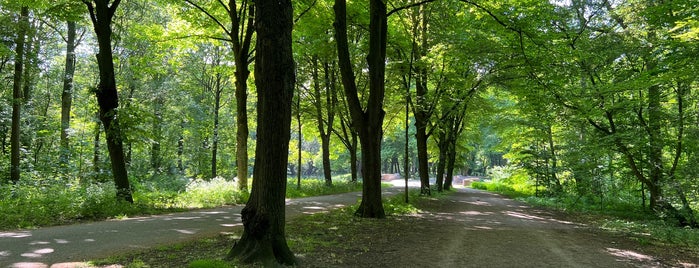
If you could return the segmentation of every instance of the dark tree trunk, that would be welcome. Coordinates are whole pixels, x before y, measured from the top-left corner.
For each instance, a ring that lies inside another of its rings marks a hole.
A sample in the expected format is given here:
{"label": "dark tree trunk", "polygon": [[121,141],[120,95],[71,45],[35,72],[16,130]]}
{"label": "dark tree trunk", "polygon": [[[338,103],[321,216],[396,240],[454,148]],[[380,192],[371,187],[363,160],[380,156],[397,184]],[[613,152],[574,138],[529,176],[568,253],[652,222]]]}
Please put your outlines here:
{"label": "dark tree trunk", "polygon": [[29,14],[28,7],[24,6],[20,10],[19,25],[19,29],[17,33],[17,37],[15,43],[15,60],[13,82],[12,120],[11,133],[11,156],[10,179],[14,184],[20,181],[20,159],[21,121],[21,109],[23,102],[22,81],[24,57],[24,50],[25,38],[29,25],[28,16]]}
{"label": "dark tree trunk", "polygon": [[219,140],[219,115],[221,104],[221,96],[223,91],[221,81],[222,78],[220,73],[215,74],[215,81],[212,89],[214,92],[214,101],[215,99],[214,108],[214,115],[213,138],[212,147],[211,170],[211,179],[218,177],[217,168],[217,156]]}
{"label": "dark tree trunk", "polygon": [[[93,171],[95,175],[95,178],[99,178],[98,177],[101,172],[100,157],[100,135],[101,133],[100,122],[96,121],[95,124],[93,132]],[[99,114],[96,115],[99,117]]]}
{"label": "dark tree trunk", "polygon": [[358,182],[358,159],[357,155],[359,153],[357,152],[358,138],[356,132],[352,132],[351,135],[351,142],[352,146],[349,149],[350,157],[350,161],[351,181],[354,182]]}
{"label": "dark tree trunk", "polygon": [[177,149],[177,167],[180,173],[184,172],[183,158],[184,148],[184,140],[185,122],[183,118],[180,123],[180,132],[178,140]]}
{"label": "dark tree trunk", "polygon": [[[330,163],[330,137],[333,131],[332,127],[334,119],[334,106],[331,81],[329,71],[329,67],[327,63],[323,63],[324,67],[325,95],[322,94],[319,80],[318,69],[319,69],[317,57],[314,56],[312,60],[312,73],[314,92],[314,104],[316,111],[316,118],[321,141],[323,170],[326,186],[332,186],[332,175]],[[323,107],[323,99],[325,99],[325,107]],[[327,115],[324,117],[324,113]]]}
{"label": "dark tree trunk", "polygon": [[[415,120],[418,163],[418,169],[421,185],[421,195],[431,195],[429,178],[429,174],[427,145],[429,136],[427,133],[427,126],[429,123],[434,103],[430,103],[427,99],[428,87],[428,80],[426,66],[420,65],[415,68],[416,76],[416,93],[415,104],[413,111]],[[413,43],[413,57],[418,61],[427,55],[427,22],[424,7],[420,7],[420,12],[413,17],[415,21],[415,27],[412,32],[420,42],[420,46],[416,40]],[[441,184],[437,190],[441,191]]]}
{"label": "dark tree trunk", "polygon": [[66,43],[66,53],[64,74],[63,81],[63,89],[61,97],[61,120],[60,149],[60,164],[64,167],[68,166],[69,162],[70,152],[69,140],[70,118],[71,109],[72,105],[73,81],[76,60],[75,58],[76,36],[76,22],[72,21],[67,21],[67,27],[68,29]]}
{"label": "dark tree trunk", "polygon": [[133,201],[125,163],[123,143],[121,129],[118,118],[118,95],[116,86],[111,41],[112,30],[111,27],[112,18],[121,0],[114,0],[110,7],[108,0],[92,0],[95,2],[86,2],[98,41],[99,51],[97,55],[97,59],[100,76],[100,80],[96,93],[99,110],[99,116],[104,126],[113,176],[117,191],[117,199],[133,203]]}
{"label": "dark tree trunk", "polygon": [[421,122],[419,126],[417,118],[419,117],[415,112],[416,135],[417,154],[418,162],[418,171],[421,184],[421,195],[430,195],[429,168],[428,164],[427,143],[428,136],[426,134],[426,130],[425,126]]}
{"label": "dark tree trunk", "polygon": [[[250,73],[249,69],[251,40],[254,33],[255,25],[255,5],[251,1],[243,0],[240,13],[238,13],[235,0],[229,0],[229,14],[232,24],[232,29],[229,35],[232,41],[232,45],[236,69],[234,74],[235,78],[236,118],[236,124],[237,128],[236,137],[236,160],[238,184],[238,189],[245,190],[248,186],[248,156],[247,152],[249,131],[248,127],[247,106],[247,81]],[[247,23],[245,23],[246,16],[240,16],[237,14],[246,15],[245,8],[247,8]]]}
{"label": "dark tree trunk", "polygon": [[285,233],[285,208],[286,174],[290,134],[291,114],[291,105],[295,80],[291,33],[292,27],[292,6],[290,0],[257,0],[256,24],[257,34],[257,49],[255,69],[256,77],[255,81],[258,92],[258,119],[256,155],[251,196],[241,214],[244,226],[244,231],[240,240],[236,243],[228,254],[228,258],[240,260],[245,263],[261,262],[266,266],[281,265],[293,265],[297,262],[286,242]]}
{"label": "dark tree trunk", "polygon": [[152,128],[154,139],[151,145],[151,166],[156,173],[162,172],[161,144],[162,140],[162,125],[163,121],[162,114],[162,110],[164,101],[162,95],[159,94],[155,99],[153,106],[154,114],[154,119],[152,123]]}
{"label": "dark tree trunk", "polygon": [[335,30],[339,60],[339,64],[346,97],[352,120],[352,125],[358,129],[362,156],[363,195],[361,203],[355,215],[362,217],[375,218],[384,218],[385,214],[382,203],[381,194],[381,152],[382,126],[385,113],[383,109],[383,104],[385,89],[385,70],[387,23],[386,4],[380,0],[370,0],[369,51],[367,58],[369,69],[369,95],[366,109],[363,108],[359,99],[349,54],[347,35],[346,12],[346,0],[335,0]]}
{"label": "dark tree trunk", "polygon": [[[440,138],[438,142],[439,154],[437,167],[436,174],[436,184],[438,192],[442,192],[444,184],[444,176],[446,164],[447,159],[448,143],[447,133],[444,133],[444,136]],[[450,130],[445,130],[447,132]]]}
{"label": "dark tree trunk", "polygon": [[449,140],[449,144],[447,145],[448,149],[446,157],[446,177],[444,182],[443,189],[447,191],[451,189],[452,187],[454,172],[454,168],[456,157],[456,144],[457,140],[454,134]]}

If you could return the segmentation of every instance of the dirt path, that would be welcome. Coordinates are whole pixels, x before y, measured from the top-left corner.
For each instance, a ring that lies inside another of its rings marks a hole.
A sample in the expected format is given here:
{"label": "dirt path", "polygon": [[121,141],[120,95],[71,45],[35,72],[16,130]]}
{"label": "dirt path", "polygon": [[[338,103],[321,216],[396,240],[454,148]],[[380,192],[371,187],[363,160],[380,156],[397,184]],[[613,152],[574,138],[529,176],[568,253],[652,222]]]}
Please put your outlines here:
{"label": "dirt path", "polygon": [[[385,222],[374,224],[371,220],[360,223],[363,227],[353,230],[351,237],[341,235],[334,240],[345,246],[315,249],[321,254],[311,253],[301,258],[302,266],[311,267],[697,267],[699,256],[683,256],[677,253],[662,251],[668,249],[641,245],[626,237],[579,224],[561,220],[551,212],[532,208],[522,203],[492,193],[462,188],[444,199],[432,200],[416,204],[423,211],[417,215],[391,217]],[[323,257],[329,255],[334,258]]]}
{"label": "dirt path", "polygon": [[[317,229],[308,230],[307,226],[297,230],[287,230],[298,234],[300,239],[314,239],[322,245],[326,241],[334,241],[326,247],[319,246],[309,250],[297,252],[301,267],[697,267],[699,256],[686,256],[664,252],[665,248],[654,248],[650,252],[647,246],[641,247],[633,240],[579,224],[564,221],[549,211],[535,209],[495,194],[469,189],[458,190],[444,199],[427,200],[416,205],[423,211],[416,215],[390,217],[386,220],[352,219],[339,226],[329,226],[319,221]],[[110,256],[119,253],[135,251],[207,237],[218,237],[224,250],[231,242],[228,237],[217,234],[240,230],[239,206],[216,209],[92,223],[13,232],[0,232],[0,267],[76,267],[83,260]],[[355,203],[360,193],[345,194],[292,200],[287,204],[287,219],[292,220],[302,214],[311,214]],[[388,189],[385,194],[399,192],[399,187]]]}

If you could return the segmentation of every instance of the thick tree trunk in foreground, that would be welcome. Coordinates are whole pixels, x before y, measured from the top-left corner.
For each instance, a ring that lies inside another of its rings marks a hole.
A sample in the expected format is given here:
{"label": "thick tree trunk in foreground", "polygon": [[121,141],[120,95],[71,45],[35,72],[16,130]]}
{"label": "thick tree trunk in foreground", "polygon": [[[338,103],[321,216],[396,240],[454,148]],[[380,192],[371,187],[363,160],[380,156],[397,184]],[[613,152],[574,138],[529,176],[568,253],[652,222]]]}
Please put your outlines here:
{"label": "thick tree trunk in foreground", "polygon": [[61,120],[60,149],[60,164],[65,167],[68,165],[70,152],[68,132],[70,128],[70,116],[72,104],[73,82],[76,61],[75,57],[76,37],[76,22],[72,21],[68,21],[67,24],[68,29],[66,43],[66,53],[64,74],[63,85],[63,89],[61,97]]}
{"label": "thick tree trunk in foreground", "polygon": [[100,81],[96,93],[99,110],[99,116],[104,126],[113,176],[117,191],[117,199],[133,203],[130,185],[127,174],[121,129],[118,118],[118,95],[116,87],[111,41],[111,21],[121,0],[115,0],[110,7],[108,0],[95,0],[90,2],[84,1],[87,5],[97,38],[99,49],[97,56],[97,60],[100,74]]}
{"label": "thick tree trunk in foreground", "polygon": [[286,242],[285,233],[285,203],[286,181],[291,118],[291,105],[295,80],[291,33],[292,27],[292,6],[290,0],[256,0],[257,51],[255,69],[258,94],[258,119],[256,155],[251,196],[241,214],[244,226],[244,231],[241,238],[233,247],[228,255],[228,259],[235,259],[245,263],[261,262],[266,266],[281,265],[293,265],[297,262]]}
{"label": "thick tree trunk in foreground", "polygon": [[20,123],[21,107],[24,102],[21,85],[22,85],[22,76],[23,72],[25,36],[29,26],[28,17],[29,14],[28,7],[25,6],[21,8],[19,20],[19,29],[17,33],[17,37],[15,43],[15,59],[13,83],[12,119],[11,134],[11,164],[10,179],[14,184],[20,181],[20,139],[21,138]]}

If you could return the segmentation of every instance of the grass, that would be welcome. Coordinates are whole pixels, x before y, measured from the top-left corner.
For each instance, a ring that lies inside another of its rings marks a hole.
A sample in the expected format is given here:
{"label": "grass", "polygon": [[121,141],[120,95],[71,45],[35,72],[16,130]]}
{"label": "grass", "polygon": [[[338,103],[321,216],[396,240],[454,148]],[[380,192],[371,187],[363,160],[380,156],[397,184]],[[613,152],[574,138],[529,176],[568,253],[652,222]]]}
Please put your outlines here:
{"label": "grass", "polygon": [[[83,184],[76,182],[67,183],[60,179],[36,179],[23,181],[17,184],[0,185],[0,224],[0,230],[24,229],[89,221],[126,218],[135,216],[159,214],[186,210],[196,208],[208,208],[245,203],[249,195],[249,191],[239,191],[235,182],[219,178],[208,180],[196,179],[192,180],[174,176],[159,176],[132,182],[134,204],[116,201],[116,189],[112,182]],[[324,181],[316,179],[303,179],[300,189],[296,187],[295,180],[289,181],[287,197],[296,198],[356,191],[361,191],[361,183],[354,183],[344,179],[336,179],[331,186],[325,186]]]}
{"label": "grass", "polygon": [[306,178],[301,180],[301,188],[297,187],[297,179],[288,179],[287,185],[286,198],[299,198],[313,196],[329,195],[333,194],[360,191],[362,190],[362,184],[357,182],[352,182],[346,179],[339,179],[333,180],[332,186],[327,186],[324,179],[320,179]]}

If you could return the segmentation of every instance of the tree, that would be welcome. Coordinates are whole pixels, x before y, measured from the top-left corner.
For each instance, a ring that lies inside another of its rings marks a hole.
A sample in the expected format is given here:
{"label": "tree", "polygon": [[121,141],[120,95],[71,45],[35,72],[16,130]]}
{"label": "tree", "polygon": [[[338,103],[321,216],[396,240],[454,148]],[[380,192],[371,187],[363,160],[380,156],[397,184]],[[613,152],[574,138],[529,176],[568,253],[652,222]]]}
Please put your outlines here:
{"label": "tree", "polygon": [[358,209],[355,214],[360,217],[375,218],[384,218],[385,214],[382,203],[380,186],[381,172],[381,153],[382,125],[384,116],[383,103],[385,88],[384,76],[385,72],[387,25],[387,13],[385,3],[379,0],[370,0],[369,53],[367,60],[369,68],[369,96],[365,108],[360,101],[350,59],[347,34],[347,27],[346,0],[335,0],[334,8],[335,12],[335,34],[339,60],[339,66],[346,98],[352,121],[352,126],[357,128],[359,136],[362,153],[361,161],[362,165],[363,189],[362,200]]}
{"label": "tree", "polygon": [[229,0],[228,5],[224,4],[223,1],[217,1],[226,12],[231,24],[230,30],[216,16],[191,0],[184,0],[188,3],[203,12],[220,27],[228,37],[223,40],[231,42],[231,46],[234,57],[235,69],[236,122],[237,126],[236,141],[236,150],[237,176],[240,189],[247,189],[248,165],[248,157],[247,152],[249,131],[248,127],[247,104],[247,82],[250,72],[248,68],[249,64],[252,60],[253,56],[251,49],[251,43],[255,27],[254,22],[255,6],[253,2],[248,0],[242,0],[239,8],[236,0]]}
{"label": "tree", "polygon": [[119,105],[118,100],[118,94],[116,86],[111,40],[112,31],[111,26],[112,20],[121,0],[115,0],[110,4],[110,0],[92,0],[90,1],[82,0],[87,5],[97,38],[99,48],[97,56],[97,60],[99,71],[99,83],[95,92],[99,108],[99,117],[104,127],[113,176],[117,191],[117,199],[133,203],[130,185],[127,174],[121,129],[119,124],[118,109]]}
{"label": "tree", "polygon": [[15,183],[19,182],[21,169],[20,164],[20,142],[21,136],[20,122],[21,109],[24,98],[21,86],[22,84],[23,67],[24,61],[25,37],[29,27],[29,10],[27,6],[23,6],[22,5],[18,22],[18,29],[15,44],[15,57],[13,83],[12,114],[11,141],[11,163],[10,180]]}
{"label": "tree", "polygon": [[241,213],[244,229],[241,239],[234,245],[228,255],[228,259],[236,259],[246,263],[261,262],[268,266],[275,264],[293,265],[297,262],[286,242],[285,231],[285,203],[286,181],[291,122],[291,110],[295,80],[295,68],[293,59],[291,31],[293,26],[291,1],[265,0],[258,0],[256,14],[257,52],[255,62],[255,82],[258,93],[258,118],[256,154],[252,190],[249,200]]}
{"label": "tree", "polygon": [[328,62],[323,62],[325,97],[322,93],[318,75],[318,57],[311,58],[312,64],[313,92],[312,99],[315,109],[316,117],[318,124],[318,130],[320,135],[322,148],[322,157],[324,177],[327,186],[332,186],[332,176],[330,164],[330,138],[333,132],[333,126],[337,102],[337,97],[335,93],[335,74]]}
{"label": "tree", "polygon": [[71,110],[73,98],[74,84],[74,77],[76,66],[76,54],[75,50],[82,38],[82,35],[86,32],[82,31],[79,38],[77,34],[77,25],[76,21],[72,19],[68,19],[66,23],[67,25],[67,32],[65,37],[62,36],[66,44],[66,52],[64,73],[63,80],[63,90],[61,96],[61,125],[60,144],[61,148],[60,155],[60,161],[62,165],[67,166],[69,162],[70,148],[69,138],[70,126]]}

